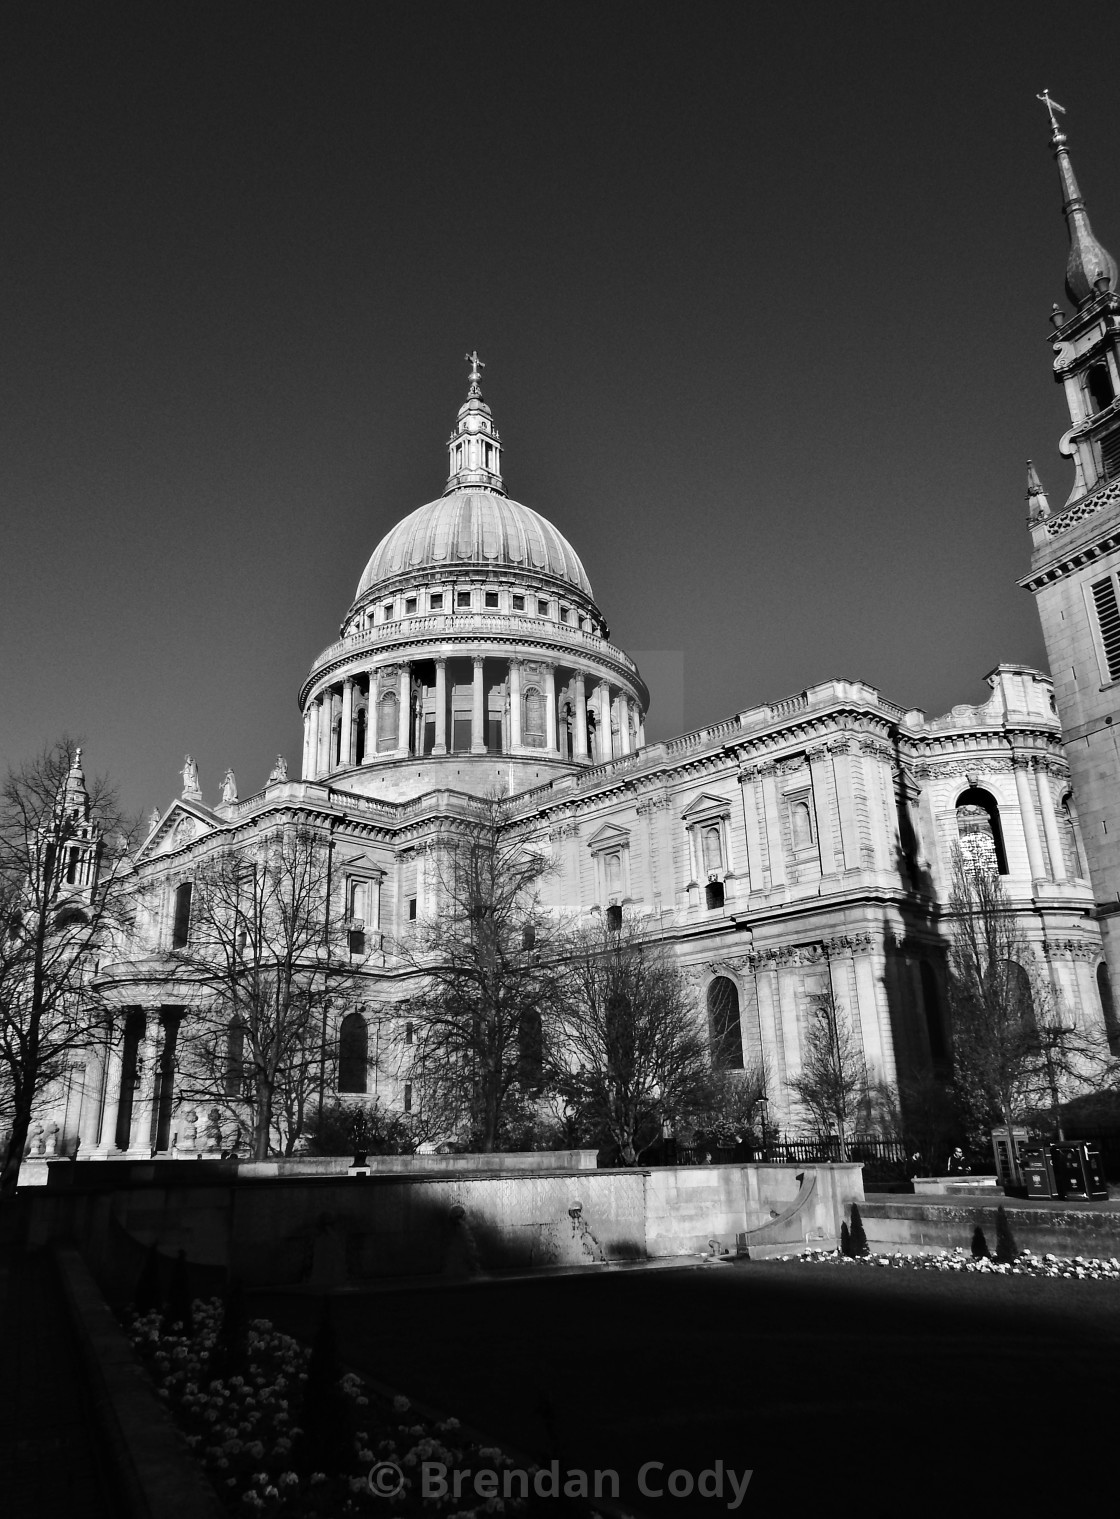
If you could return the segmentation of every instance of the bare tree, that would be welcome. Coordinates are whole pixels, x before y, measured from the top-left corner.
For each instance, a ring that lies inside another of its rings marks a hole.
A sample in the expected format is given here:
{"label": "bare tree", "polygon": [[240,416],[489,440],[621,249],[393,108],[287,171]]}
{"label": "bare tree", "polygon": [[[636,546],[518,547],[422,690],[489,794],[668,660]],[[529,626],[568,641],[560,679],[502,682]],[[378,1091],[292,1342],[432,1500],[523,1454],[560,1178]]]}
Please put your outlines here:
{"label": "bare tree", "polygon": [[953,885],[950,900],[949,1000],[952,1018],[954,1086],[974,1143],[994,1124],[1011,1125],[1050,1106],[1059,1127],[1061,1100],[1104,1078],[1109,1059],[1105,1032],[1079,1026],[1066,1015],[1052,985],[1032,971],[1032,959],[999,875],[983,863],[973,862],[958,851],[954,858]]}
{"label": "bare tree", "polygon": [[405,965],[414,972],[419,986],[403,1008],[413,1025],[415,1042],[408,1071],[413,1087],[414,1123],[418,1139],[468,1135],[470,1143],[485,1153],[500,1148],[541,1089],[545,1068],[543,1039],[548,1017],[559,996],[556,929],[540,902],[540,886],[551,870],[550,860],[504,820],[500,800],[489,797],[436,857],[434,909],[398,947]]}
{"label": "bare tree", "polygon": [[186,944],[173,952],[175,976],[194,988],[193,1006],[181,1037],[184,1099],[209,1103],[251,1128],[253,1158],[265,1159],[272,1145],[289,1150],[300,1130],[308,1103],[322,1082],[324,1064],[335,1058],[335,1040],[329,1033],[333,1003],[346,998],[350,974],[342,952],[342,933],[331,921],[329,848],[326,837],[306,826],[281,827],[247,847],[218,854],[202,865],[193,884]]}
{"label": "bare tree", "polygon": [[804,1045],[800,1073],[789,1080],[790,1088],[809,1111],[824,1133],[836,1132],[841,1161],[849,1160],[848,1141],[860,1112],[867,1107],[869,1094],[869,1074],[866,1062],[843,1008],[831,991],[811,998],[812,1020]]}
{"label": "bare tree", "polygon": [[550,1045],[560,1081],[570,1094],[573,1107],[617,1144],[622,1163],[632,1166],[661,1136],[663,1128],[710,1106],[712,1070],[706,1032],[681,973],[662,945],[644,938],[640,925],[632,921],[578,934],[570,940],[565,968],[565,997],[556,1004]]}
{"label": "bare tree", "polygon": [[126,925],[131,905],[131,868],[127,853],[128,832],[113,790],[101,779],[87,786],[81,763],[81,749],[65,737],[18,770],[10,770],[0,790],[0,1115],[12,1125],[0,1189],[5,1196],[15,1189],[36,1104],[85,1047],[103,1034],[104,1008],[90,983],[96,953]]}
{"label": "bare tree", "polygon": [[710,1094],[704,1116],[721,1133],[728,1131],[742,1136],[750,1135],[762,1145],[766,1142],[766,1110],[771,1079],[769,1066],[764,1053],[745,1063],[742,1069],[725,1068],[714,1070],[711,1075]]}

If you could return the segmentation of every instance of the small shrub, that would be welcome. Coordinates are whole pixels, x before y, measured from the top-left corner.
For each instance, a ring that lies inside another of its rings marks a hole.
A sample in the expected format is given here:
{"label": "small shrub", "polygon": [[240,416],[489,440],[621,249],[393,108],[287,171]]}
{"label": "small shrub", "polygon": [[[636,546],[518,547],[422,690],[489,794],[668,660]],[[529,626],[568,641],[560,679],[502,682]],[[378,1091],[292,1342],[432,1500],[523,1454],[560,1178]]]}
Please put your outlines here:
{"label": "small shrub", "polygon": [[185,1250],[180,1249],[171,1270],[165,1318],[168,1326],[181,1325],[183,1334],[189,1337],[194,1333],[192,1302],[189,1286]]}
{"label": "small shrub", "polygon": [[160,1267],[157,1247],[154,1242],[148,1249],[134,1290],[133,1301],[137,1312],[143,1314],[160,1309],[162,1305],[162,1297],[160,1283]]}
{"label": "small shrub", "polygon": [[869,1246],[857,1203],[853,1203],[851,1207],[851,1227],[850,1232],[851,1252],[854,1257],[863,1257],[870,1254]]}
{"label": "small shrub", "polygon": [[978,1224],[972,1237],[971,1246],[972,1257],[976,1259],[990,1258],[990,1253],[983,1230]]}
{"label": "small shrub", "polygon": [[1014,1262],[1018,1253],[1004,1206],[1000,1205],[997,1209],[996,1252],[995,1258],[998,1263],[1005,1264],[1010,1264]]}
{"label": "small shrub", "polygon": [[847,1222],[843,1221],[841,1225],[840,1238],[840,1246],[841,1254],[845,1257],[851,1258],[853,1254],[851,1243],[851,1236]]}

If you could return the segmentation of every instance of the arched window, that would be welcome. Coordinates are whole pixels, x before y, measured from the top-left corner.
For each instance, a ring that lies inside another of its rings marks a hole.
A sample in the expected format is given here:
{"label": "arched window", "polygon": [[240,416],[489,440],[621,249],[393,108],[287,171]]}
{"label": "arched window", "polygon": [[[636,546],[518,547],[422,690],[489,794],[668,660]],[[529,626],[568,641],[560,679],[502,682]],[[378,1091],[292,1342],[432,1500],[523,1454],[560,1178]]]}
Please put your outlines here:
{"label": "arched window", "polygon": [[621,858],[619,852],[611,852],[605,856],[604,863],[608,895],[612,897],[620,896],[622,892],[622,881]]}
{"label": "arched window", "polygon": [[173,921],[172,948],[183,948],[189,943],[193,883],[187,882],[181,884],[176,890]]}
{"label": "arched window", "polygon": [[794,850],[810,849],[813,845],[812,818],[808,802],[804,800],[796,800],[791,804],[790,813],[791,834]]}
{"label": "arched window", "polygon": [[1003,978],[1001,990],[1007,1008],[1030,1028],[1036,1028],[1036,1018],[1030,978],[1025,968],[1016,961],[1008,959],[1001,962],[999,968]]}
{"label": "arched window", "polygon": [[386,752],[394,749],[398,746],[399,730],[399,698],[394,692],[386,692],[380,698],[377,705],[377,752]]}
{"label": "arched window", "polygon": [[1062,801],[1059,818],[1065,852],[1071,876],[1084,879],[1085,873],[1077,842],[1077,831],[1075,821],[1075,813],[1072,794],[1067,792]]}
{"label": "arched window", "polygon": [[533,747],[544,747],[546,739],[546,722],[545,699],[543,693],[535,687],[528,687],[524,693],[523,704],[522,740],[525,745]]}
{"label": "arched window", "polygon": [[960,848],[967,862],[975,868],[983,868],[1005,876],[1008,871],[998,804],[990,792],[972,786],[959,796],[956,803],[956,816]]}
{"label": "arched window", "polygon": [[245,1061],[244,1052],[246,1025],[240,1017],[235,1017],[227,1027],[226,1054],[223,1078],[223,1094],[228,1098],[238,1097],[242,1091],[245,1079]]}
{"label": "arched window", "polygon": [[707,874],[714,874],[721,872],[723,867],[720,828],[716,825],[710,825],[703,831],[703,845],[704,867]]}
{"label": "arched window", "polygon": [[1096,972],[1096,979],[1110,1052],[1115,1056],[1120,1055],[1120,1023],[1118,1019],[1107,964],[1102,961]]}
{"label": "arched window", "polygon": [[738,990],[734,982],[726,977],[717,977],[710,983],[707,994],[710,1045],[713,1067],[717,1069],[742,1069],[744,1065]]}
{"label": "arched window", "polygon": [[354,1012],[344,1017],[340,1028],[339,1051],[339,1073],[338,1090],[343,1093],[365,1093],[367,1088],[368,1054],[368,1028],[365,1018],[359,1013]]}
{"label": "arched window", "polygon": [[1087,386],[1094,412],[1102,411],[1112,404],[1114,397],[1111,379],[1107,364],[1096,363],[1091,365],[1087,373]]}
{"label": "arched window", "polygon": [[922,960],[920,970],[923,1007],[931,1056],[936,1066],[942,1064],[949,1059],[936,975],[933,967],[928,961]]}

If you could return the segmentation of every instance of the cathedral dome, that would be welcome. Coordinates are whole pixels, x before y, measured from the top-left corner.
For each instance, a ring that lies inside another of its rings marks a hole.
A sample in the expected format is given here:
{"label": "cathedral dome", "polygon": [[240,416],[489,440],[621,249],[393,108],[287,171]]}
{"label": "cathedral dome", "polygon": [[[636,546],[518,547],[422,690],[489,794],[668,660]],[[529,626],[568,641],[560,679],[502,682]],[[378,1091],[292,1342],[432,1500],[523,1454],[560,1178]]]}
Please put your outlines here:
{"label": "cathedral dome", "polygon": [[381,584],[397,584],[402,577],[422,578],[429,572],[443,575],[461,570],[504,571],[567,585],[593,601],[593,591],[578,555],[560,532],[533,509],[491,489],[460,487],[417,509],[392,528],[378,544],[363,573],[354,598],[359,601]]}

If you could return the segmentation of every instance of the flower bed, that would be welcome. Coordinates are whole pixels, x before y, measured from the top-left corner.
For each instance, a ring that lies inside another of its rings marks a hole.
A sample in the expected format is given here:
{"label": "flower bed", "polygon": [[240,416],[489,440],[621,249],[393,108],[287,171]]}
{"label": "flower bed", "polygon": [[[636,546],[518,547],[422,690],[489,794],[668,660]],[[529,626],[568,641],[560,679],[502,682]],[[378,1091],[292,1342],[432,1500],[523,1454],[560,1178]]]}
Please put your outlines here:
{"label": "flower bed", "polygon": [[[237,1514],[298,1516],[302,1519],[327,1519],[360,1513],[445,1515],[458,1519],[501,1513],[519,1515],[556,1511],[556,1504],[518,1496],[518,1484],[505,1496],[503,1475],[515,1469],[505,1452],[469,1439],[455,1418],[436,1422],[419,1416],[405,1397],[383,1398],[354,1374],[317,1376],[312,1353],[263,1319],[249,1321],[238,1341],[239,1370],[231,1372],[231,1351],[222,1341],[223,1303],[215,1300],[194,1303],[191,1333],[178,1323],[165,1330],[160,1312],[132,1316],[125,1325],[132,1345],[228,1509]],[[456,1498],[454,1472],[497,1472],[497,1494],[478,1500],[471,1480],[464,1480]],[[447,1472],[444,1495],[422,1495],[421,1464],[438,1462]]]}
{"label": "flower bed", "polygon": [[1028,1250],[1019,1251],[1013,1261],[1002,1263],[983,1256],[977,1258],[959,1247],[951,1251],[945,1250],[922,1254],[888,1253],[853,1257],[844,1255],[838,1250],[806,1250],[795,1256],[782,1255],[780,1260],[858,1266],[893,1267],[920,1270],[1070,1278],[1120,1280],[1120,1260],[1082,1257],[1064,1258],[1049,1254],[1039,1256]]}

